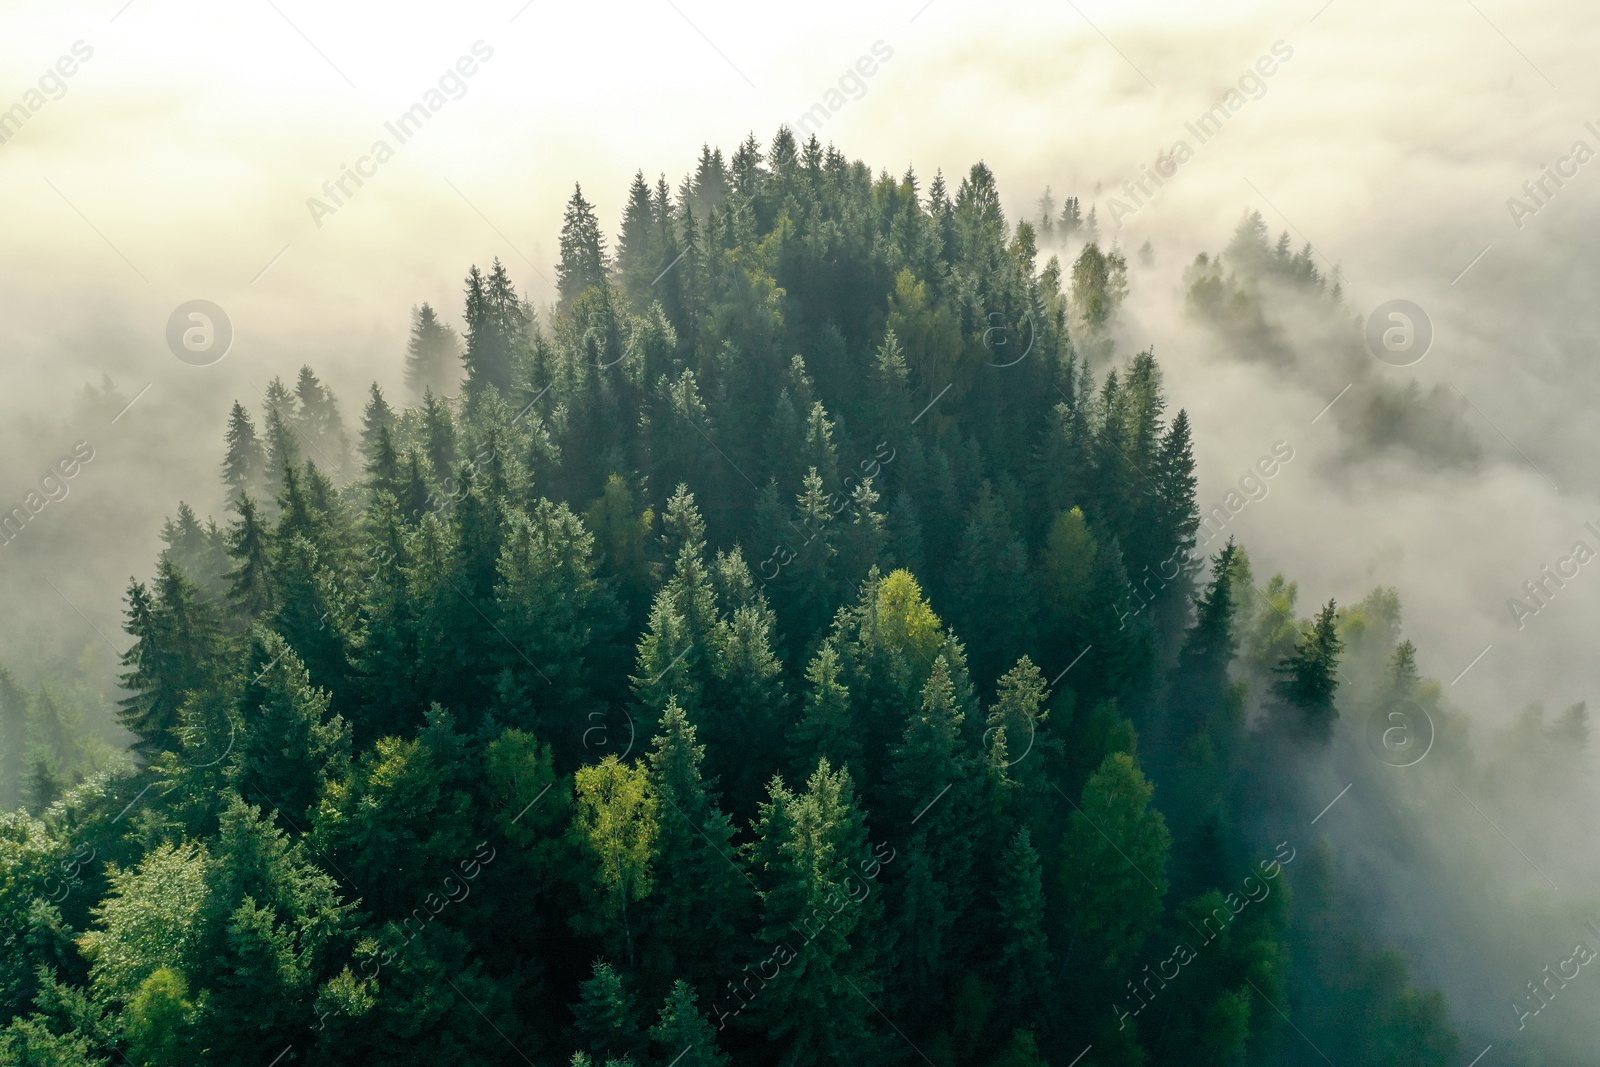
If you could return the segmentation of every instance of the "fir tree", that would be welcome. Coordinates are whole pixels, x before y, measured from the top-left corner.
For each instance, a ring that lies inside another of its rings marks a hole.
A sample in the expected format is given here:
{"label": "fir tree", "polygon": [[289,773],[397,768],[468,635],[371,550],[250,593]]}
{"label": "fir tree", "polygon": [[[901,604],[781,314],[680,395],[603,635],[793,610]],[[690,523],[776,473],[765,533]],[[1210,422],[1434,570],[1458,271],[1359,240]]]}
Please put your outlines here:
{"label": "fir tree", "polygon": [[726,1067],[732,1061],[717,1046],[714,1029],[697,1008],[695,993],[688,983],[680,979],[675,981],[661,1010],[659,1021],[650,1031],[650,1037],[660,1050],[662,1060],[683,1067]]}
{"label": "fir tree", "polygon": [[448,394],[459,384],[461,372],[459,340],[454,330],[440,319],[428,303],[412,308],[411,330],[407,348],[405,367],[405,384],[413,396],[421,397],[427,393]]}
{"label": "fir tree", "polygon": [[570,308],[580,295],[594,287],[604,288],[607,284],[607,262],[603,235],[592,207],[583,196],[580,186],[576,186],[565,211],[560,237],[560,262],[557,268],[557,286],[563,308]]}
{"label": "fir tree", "polygon": [[248,662],[248,674],[240,703],[241,734],[236,743],[232,775],[235,788],[248,800],[280,810],[293,826],[305,826],[305,818],[328,783],[342,776],[350,756],[350,726],[337,714],[330,711],[327,693],[312,687],[310,677],[300,658],[281,637],[269,632],[257,631]]}
{"label": "fir tree", "polygon": [[1302,634],[1292,653],[1274,669],[1280,676],[1276,689],[1278,694],[1296,717],[1292,727],[1316,742],[1325,743],[1331,739],[1333,723],[1339,716],[1333,699],[1339,684],[1339,659],[1344,647],[1337,625],[1336,603],[1330,599]]}
{"label": "fir tree", "polygon": [[237,497],[246,493],[260,492],[267,467],[267,457],[248,412],[236,399],[231,409],[225,437],[226,454],[223,466],[223,477],[231,496]]}
{"label": "fir tree", "polygon": [[225,645],[216,616],[195,587],[169,559],[160,563],[153,591],[136,581],[129,586],[126,630],[135,642],[123,655],[122,664],[130,669],[122,675],[122,685],[133,694],[119,702],[121,722],[139,738],[134,748],[148,754],[176,749],[180,706],[188,696],[215,683],[220,677]]}
{"label": "fir tree", "polygon": [[763,916],[759,938],[780,965],[774,978],[751,991],[749,978],[728,984],[718,999],[737,1006],[740,989],[758,997],[752,1005],[759,1021],[781,1052],[781,1062],[801,1067],[872,1060],[878,1053],[880,1039],[872,1005],[880,986],[876,946],[872,932],[882,909],[876,894],[861,895],[862,875],[871,862],[863,816],[856,805],[849,776],[821,760],[801,793],[792,793],[776,778],[758,819],[752,854],[762,889]]}
{"label": "fir tree", "polygon": [[609,962],[595,960],[590,978],[582,983],[579,1000],[573,1007],[576,1034],[594,1057],[608,1056],[620,1060],[642,1050],[644,1041],[634,995],[626,989],[622,979]]}
{"label": "fir tree", "polygon": [[236,561],[236,566],[226,575],[229,585],[227,597],[232,609],[248,624],[272,611],[276,604],[268,545],[268,532],[259,519],[254,500],[247,494],[242,494],[234,506],[240,518],[230,526],[227,544],[229,555]]}
{"label": "fir tree", "polygon": [[396,425],[396,415],[385,398],[380,387],[375,382],[370,385],[368,402],[363,412],[361,436],[361,450],[364,461],[370,465],[376,454],[382,430],[391,430],[391,438]]}

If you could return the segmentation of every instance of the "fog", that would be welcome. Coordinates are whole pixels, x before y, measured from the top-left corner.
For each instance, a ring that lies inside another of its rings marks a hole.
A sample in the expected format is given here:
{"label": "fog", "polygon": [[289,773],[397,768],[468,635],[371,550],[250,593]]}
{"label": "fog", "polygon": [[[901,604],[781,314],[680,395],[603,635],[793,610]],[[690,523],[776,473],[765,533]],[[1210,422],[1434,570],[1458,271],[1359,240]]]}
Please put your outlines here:
{"label": "fog", "polygon": [[[561,209],[577,181],[613,232],[634,170],[678,184],[705,142],[729,152],[751,130],[762,143],[837,90],[844,102],[815,132],[877,169],[957,176],[981,158],[997,173],[1011,220],[1034,217],[1043,188],[1096,206],[1102,236],[1129,255],[1132,289],[1117,328],[1119,354],[1154,347],[1173,402],[1193,418],[1201,508],[1208,511],[1279,441],[1295,454],[1227,529],[1248,547],[1258,581],[1280,571],[1299,584],[1301,613],[1332,597],[1353,604],[1378,585],[1397,589],[1421,668],[1465,719],[1480,760],[1510,759],[1531,702],[1550,713],[1600,694],[1600,568],[1582,566],[1535,615],[1518,618],[1507,603],[1582,540],[1600,550],[1594,411],[1600,378],[1591,372],[1600,163],[1585,162],[1533,212],[1507,207],[1581,140],[1600,150],[1592,53],[1600,28],[1576,3],[1263,4],[894,2],[761,8],[700,0],[559,6],[541,0],[351,9],[286,0],[220,7],[172,0],[12,3],[0,19],[0,110],[39,87],[45,101],[0,148],[1,506],[9,511],[82,441],[94,455],[0,553],[0,659],[30,686],[83,656],[110,690],[126,583],[151,572],[161,523],[182,500],[223,522],[218,466],[228,403],[258,409],[266,381],[309,363],[336,391],[349,426],[374,379],[398,399],[409,308],[426,300],[458,322],[462,275],[498,256],[536,304],[551,300]],[[1487,934],[1494,897],[1559,887],[1539,908],[1584,905],[1595,843],[1592,821],[1524,797],[1517,812],[1473,812],[1436,779],[1425,800],[1372,770],[1302,841],[1326,831],[1384,885],[1385,925],[1451,995],[1458,1015],[1496,1011],[1484,1042],[1515,1021],[1503,1002],[1522,986],[1473,954],[1481,949],[1556,958],[1559,945],[1506,947]],[[1266,305],[1283,347],[1267,352],[1233,346],[1186,311],[1184,273],[1198,253],[1220,251],[1247,209],[1343,283],[1338,308],[1280,293]],[[1405,796],[1432,837],[1439,871],[1491,871],[1486,899],[1431,909],[1434,881],[1406,882],[1409,860],[1379,842],[1385,796]],[[1362,323],[1390,299],[1415,301],[1435,331],[1425,359],[1404,368],[1382,364],[1361,347]],[[220,363],[188,366],[165,343],[168,315],[190,299],[214,300],[230,317],[235,340]],[[396,151],[329,214],[307,205],[382,138]],[[1122,189],[1183,139],[1197,150],[1140,206]],[[385,128],[436,87],[448,101],[402,145]],[[1242,83],[1245,103],[1201,145],[1186,127]],[[869,78],[849,73],[879,42],[891,54]],[[41,83],[60,57],[78,55],[75,74]],[[1331,798],[1356,772],[1306,786]],[[1249,75],[1266,55],[1280,57],[1270,78]],[[479,57],[472,76],[449,74],[468,55]]]}

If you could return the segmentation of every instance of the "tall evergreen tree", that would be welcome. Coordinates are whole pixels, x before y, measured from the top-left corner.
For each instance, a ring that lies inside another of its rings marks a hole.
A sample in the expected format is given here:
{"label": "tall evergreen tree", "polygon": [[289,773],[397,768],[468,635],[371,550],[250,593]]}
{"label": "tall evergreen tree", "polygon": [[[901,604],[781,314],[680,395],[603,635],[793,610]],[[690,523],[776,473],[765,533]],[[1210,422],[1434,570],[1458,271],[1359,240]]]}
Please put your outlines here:
{"label": "tall evergreen tree", "polygon": [[755,1020],[777,1045],[782,1063],[804,1067],[873,1060],[882,1046],[872,1005],[880,989],[878,947],[873,932],[882,911],[877,894],[861,895],[862,873],[872,861],[864,824],[847,771],[834,771],[824,759],[808,779],[805,791],[796,795],[775,777],[759,817],[751,853],[762,889],[761,941],[780,965],[775,976],[752,991],[748,981],[728,983],[719,999],[735,1007],[752,995]]}
{"label": "tall evergreen tree", "polygon": [[363,458],[367,465],[371,463],[376,452],[381,433],[385,429],[391,431],[391,438],[396,425],[396,415],[384,396],[380,386],[375,382],[370,385],[368,401],[364,409],[361,433],[361,449]]}
{"label": "tall evergreen tree", "polygon": [[1326,743],[1331,739],[1333,723],[1339,717],[1333,698],[1339,684],[1339,658],[1345,645],[1338,631],[1336,603],[1331,598],[1302,634],[1292,653],[1274,669],[1280,676],[1276,691],[1295,717],[1290,726],[1315,742]]}
{"label": "tall evergreen tree", "polygon": [[713,990],[717,979],[735,968],[734,948],[753,911],[754,893],[733,841],[734,824],[720,808],[713,786],[700,776],[705,751],[685,713],[674,701],[668,703],[649,758],[650,778],[660,803],[655,890],[648,900],[640,932],[648,945],[647,960],[653,973],[678,975],[700,989]]}
{"label": "tall evergreen tree", "polygon": [[232,608],[248,624],[274,610],[276,602],[268,542],[269,533],[259,518],[254,500],[247,494],[242,494],[234,506],[240,518],[230,526],[228,537],[228,553],[238,563],[226,576],[229,583],[227,596]]}
{"label": "tall evergreen tree", "polygon": [[466,279],[465,306],[466,337],[464,361],[467,375],[466,391],[475,397],[491,386],[502,395],[509,395],[512,386],[514,362],[526,348],[528,327],[522,304],[503,264],[496,257],[487,276],[473,266]]}
{"label": "tall evergreen tree", "polygon": [[235,788],[249,801],[279,810],[293,827],[306,827],[306,817],[328,783],[342,777],[350,757],[350,726],[330,708],[327,693],[312,686],[309,674],[297,653],[277,634],[257,630],[248,662],[248,674],[240,702],[242,729],[233,753],[232,778]]}
{"label": "tall evergreen tree", "polygon": [[132,694],[119,702],[121,722],[139,738],[134,748],[149,755],[176,749],[180,707],[187,697],[216,683],[221,677],[226,646],[215,614],[196,588],[169,559],[159,565],[153,591],[134,581],[129,588],[126,630],[135,640],[121,660],[128,669],[122,676],[122,684]]}
{"label": "tall evergreen tree", "polygon": [[413,396],[420,397],[429,392],[443,395],[451,393],[459,383],[461,373],[459,340],[453,328],[439,319],[434,309],[427,302],[412,309],[411,329],[407,347],[405,366],[405,384]]}
{"label": "tall evergreen tree", "polygon": [[580,295],[594,287],[604,288],[607,284],[607,259],[604,242],[598,219],[588,201],[583,197],[580,186],[576,186],[565,210],[560,238],[560,262],[557,268],[557,286],[563,308],[570,308]]}
{"label": "tall evergreen tree", "polygon": [[267,457],[249,414],[242,404],[235,400],[230,412],[225,438],[226,454],[223,466],[223,477],[231,496],[260,492],[267,467]]}
{"label": "tall evergreen tree", "polygon": [[27,745],[27,722],[28,700],[26,690],[21,687],[9,671],[0,666],[0,810],[13,811],[20,803],[24,776]]}
{"label": "tall evergreen tree", "polygon": [[579,1000],[573,1007],[577,1037],[587,1046],[587,1051],[597,1058],[604,1056],[612,1057],[611,1062],[629,1057],[643,1049],[644,1040],[634,994],[626,988],[622,978],[608,962],[596,960],[591,977],[582,984]]}
{"label": "tall evergreen tree", "polygon": [[650,1029],[651,1039],[661,1051],[661,1059],[681,1067],[728,1067],[731,1059],[717,1047],[714,1029],[697,1008],[695,993],[688,983],[680,979],[675,981],[661,1010],[659,1022]]}

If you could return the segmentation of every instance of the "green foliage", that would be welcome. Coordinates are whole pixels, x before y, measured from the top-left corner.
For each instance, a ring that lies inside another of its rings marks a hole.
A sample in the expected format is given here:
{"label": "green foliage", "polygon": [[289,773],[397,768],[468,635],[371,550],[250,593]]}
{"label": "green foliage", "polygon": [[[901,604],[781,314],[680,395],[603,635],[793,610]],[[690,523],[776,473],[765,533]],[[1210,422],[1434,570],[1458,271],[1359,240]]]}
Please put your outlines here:
{"label": "green foliage", "polygon": [[[429,304],[414,310],[403,371],[417,407],[397,408],[373,385],[352,462],[337,398],[309,367],[268,384],[259,422],[235,403],[225,437],[226,531],[179,503],[151,579],[130,584],[121,712],[140,758],[111,761],[112,729],[88,658],[75,678],[0,673],[0,803],[0,855],[0,1061],[73,1067],[117,1063],[318,1063],[695,1065],[1066,1064],[1300,1062],[1272,1000],[1340,1063],[1448,1063],[1462,1051],[1441,996],[1417,986],[1340,893],[1348,874],[1329,853],[1239,909],[1235,868],[1267,826],[1310,824],[1304,790],[1370,705],[1414,700],[1441,726],[1441,756],[1466,764],[1464,728],[1420,669],[1392,590],[1299,624],[1295,585],[1279,575],[1258,590],[1241,546],[1198,561],[1192,427],[1169,407],[1153,353],[1118,354],[1112,337],[1130,277],[1071,196],[1048,226],[1006,220],[998,178],[981,162],[956,180],[891,177],[784,128],[764,151],[752,135],[727,157],[707,145],[681,187],[633,177],[612,255],[594,207],[576,190],[562,222],[556,305],[537,317],[501,262],[466,274],[461,340]],[[1318,280],[1252,221],[1226,253],[1240,281],[1207,259],[1192,276],[1195,305],[1246,327],[1262,308],[1256,278]],[[1587,724],[1580,707],[1552,724],[1531,712],[1504,767],[1579,767]],[[1172,946],[1221,924],[1172,979]]]}
{"label": "green foliage", "polygon": [[135,1063],[158,1067],[177,1062],[179,1050],[186,1047],[194,1015],[194,1005],[186,999],[187,987],[181,975],[169,968],[161,968],[146,978],[129,1002],[124,1018],[130,1054]]}
{"label": "green foliage", "polygon": [[204,933],[199,921],[206,901],[206,877],[211,855],[202,845],[194,844],[183,846],[161,845],[144,857],[134,869],[112,871],[108,896],[94,911],[97,928],[84,934],[79,942],[90,965],[91,986],[99,996],[115,1001],[127,1001],[154,972],[166,967],[180,974],[194,966],[193,953]]}

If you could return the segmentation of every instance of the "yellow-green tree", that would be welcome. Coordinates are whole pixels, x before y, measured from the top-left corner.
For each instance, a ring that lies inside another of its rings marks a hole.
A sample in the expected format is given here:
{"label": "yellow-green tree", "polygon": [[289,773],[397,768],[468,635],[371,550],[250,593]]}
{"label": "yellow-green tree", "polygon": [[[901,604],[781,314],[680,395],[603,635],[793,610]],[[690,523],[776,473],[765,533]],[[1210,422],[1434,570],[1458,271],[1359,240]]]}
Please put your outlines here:
{"label": "yellow-green tree", "polygon": [[633,960],[633,945],[629,919],[629,904],[643,900],[652,888],[651,866],[659,827],[656,792],[644,767],[624,763],[612,754],[597,764],[578,769],[575,778],[577,813],[575,826],[581,845],[593,861],[595,882],[600,890],[600,908],[607,920],[620,929],[630,967]]}

